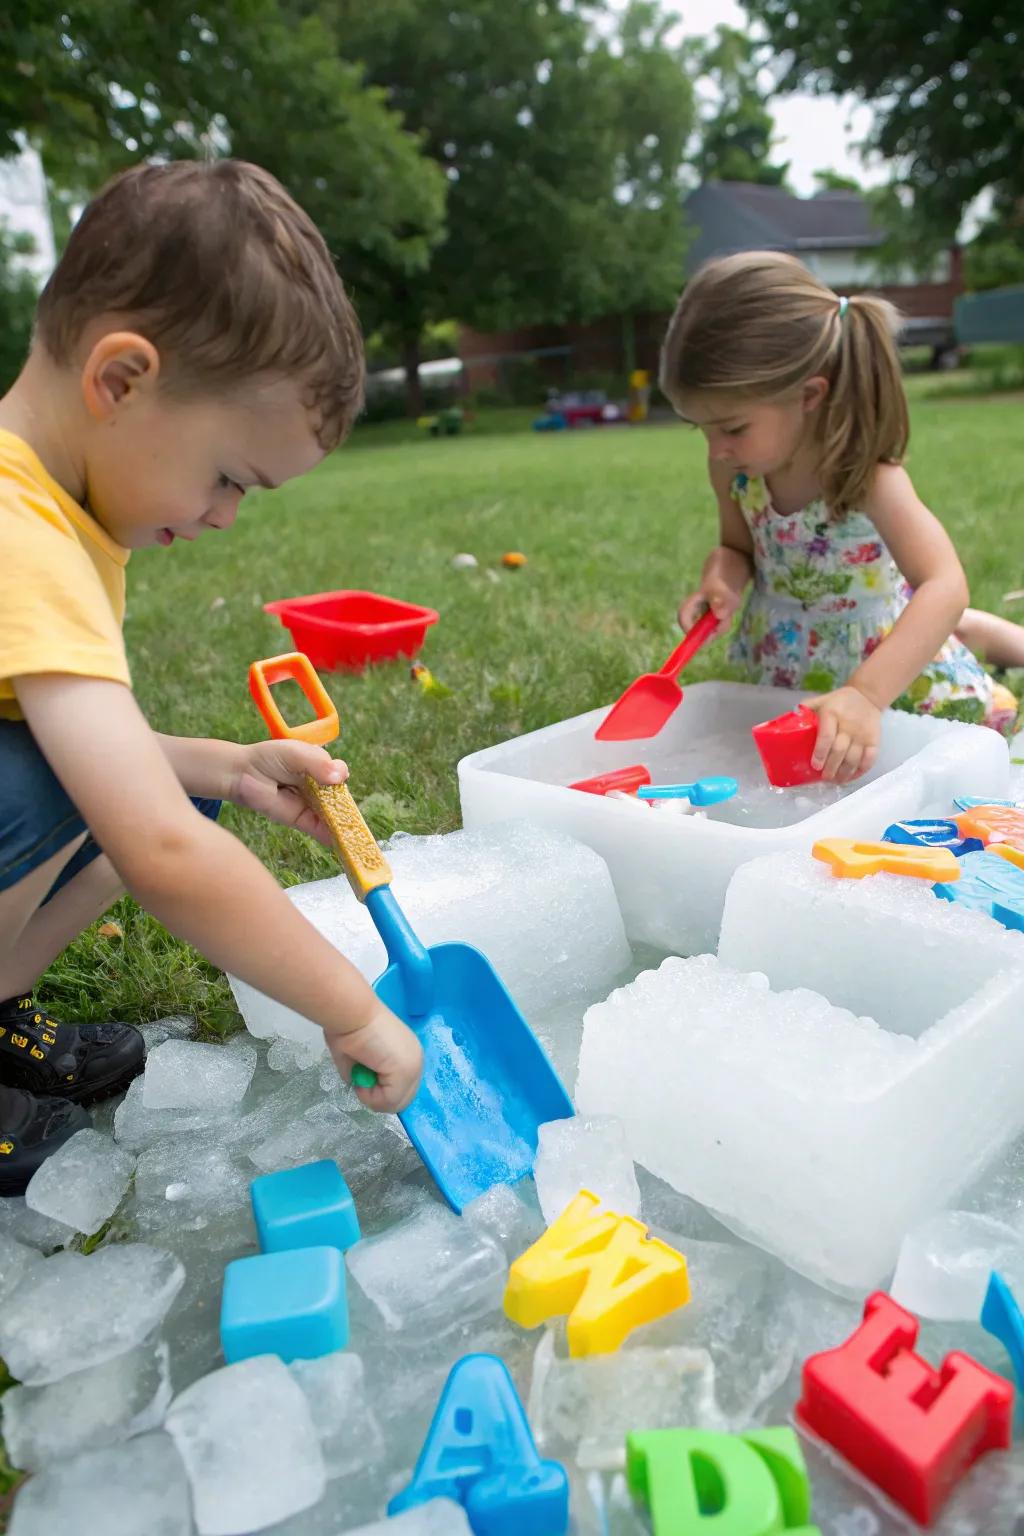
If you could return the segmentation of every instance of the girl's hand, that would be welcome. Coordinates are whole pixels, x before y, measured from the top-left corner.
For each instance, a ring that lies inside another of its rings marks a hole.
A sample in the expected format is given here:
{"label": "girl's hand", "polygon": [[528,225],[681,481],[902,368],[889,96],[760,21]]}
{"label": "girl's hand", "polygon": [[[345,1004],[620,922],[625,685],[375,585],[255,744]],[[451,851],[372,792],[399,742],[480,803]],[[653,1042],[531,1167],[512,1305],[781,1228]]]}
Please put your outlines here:
{"label": "girl's hand", "polygon": [[807,706],[818,713],[820,724],[811,766],[822,771],[825,781],[847,783],[869,772],[877,759],[881,730],[881,710],[854,686],[848,684],[828,694],[809,701]]}
{"label": "girl's hand", "polygon": [[234,803],[256,811],[281,824],[294,827],[312,836],[328,847],[334,847],[331,835],[321,819],[306,805],[299,788],[306,773],[323,785],[335,785],[347,781],[348,767],[343,761],[332,758],[323,748],[299,741],[288,739],[254,743],[237,747],[238,759],[227,796]]}
{"label": "girl's hand", "polygon": [[712,551],[705,563],[700,589],[686,598],[680,606],[678,613],[678,622],[684,631],[688,631],[708,608],[719,622],[716,634],[721,634],[727,629],[742,601],[744,591],[750,579],[752,567],[749,557],[742,552],[725,546],[720,546]]}

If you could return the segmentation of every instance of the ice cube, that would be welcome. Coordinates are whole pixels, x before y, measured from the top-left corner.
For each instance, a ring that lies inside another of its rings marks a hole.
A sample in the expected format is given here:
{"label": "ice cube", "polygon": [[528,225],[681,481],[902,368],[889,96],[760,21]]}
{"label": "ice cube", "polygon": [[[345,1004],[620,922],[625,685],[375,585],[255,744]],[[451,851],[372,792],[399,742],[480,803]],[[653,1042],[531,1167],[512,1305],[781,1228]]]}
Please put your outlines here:
{"label": "ice cube", "polygon": [[32,1265],[40,1262],[40,1255],[36,1250],[18,1242],[12,1237],[0,1231],[0,1300],[17,1285],[22,1277]]}
{"label": "ice cube", "polygon": [[550,1225],[565,1209],[581,1189],[587,1189],[598,1196],[604,1209],[635,1217],[640,1215],[640,1194],[632,1159],[629,1154],[623,1125],[612,1116],[577,1116],[540,1125],[534,1173],[540,1205],[546,1222]]}
{"label": "ice cube", "polygon": [[587,1012],[575,1101],[582,1112],[619,1115],[636,1160],[813,1279],[855,1295],[887,1281],[906,1230],[956,1197],[1024,1126],[1024,1100],[1014,1090],[1016,1068],[1024,1069],[1024,1037],[1015,1026],[1024,992],[1024,942],[974,914],[955,913],[916,881],[883,875],[862,881],[838,880],[804,856],[759,859],[739,869],[729,890],[719,957],[671,958]]}
{"label": "ice cube", "polygon": [[[209,1371],[221,1359],[219,1321],[224,1272],[229,1261],[259,1252],[251,1210],[240,1209],[214,1222],[201,1217],[183,1227],[167,1227],[160,1232],[159,1242],[184,1265],[185,1282],[163,1324],[162,1333],[170,1345],[175,1388],[179,1391]],[[169,1204],[168,1210],[171,1214],[179,1208]]]}
{"label": "ice cube", "polygon": [[104,1247],[87,1257],[74,1251],[62,1251],[32,1268],[32,1286],[19,1289],[7,1299],[0,1315],[0,1352],[13,1375],[25,1385],[44,1385],[126,1353],[142,1342],[164,1317],[184,1281],[184,1268],[169,1254],[143,1244],[121,1244]]}
{"label": "ice cube", "polygon": [[176,1015],[165,1017],[140,1026],[148,1054],[169,1039],[193,1039],[198,1031],[197,1021],[191,1015]]}
{"label": "ice cube", "polygon": [[463,1223],[485,1234],[498,1244],[510,1263],[534,1243],[544,1230],[544,1219],[537,1205],[536,1192],[531,1180],[524,1179],[514,1186],[499,1184],[470,1203],[462,1212]]}
{"label": "ice cube", "polygon": [[348,1532],[346,1536],[472,1536],[472,1530],[462,1506],[444,1497],[422,1504],[393,1517],[361,1526]]}
{"label": "ice cube", "polygon": [[201,1536],[230,1536],[261,1531],[317,1503],[326,1488],[324,1461],[307,1399],[292,1374],[277,1356],[258,1356],[220,1369],[192,1384],[174,1400],[165,1423],[181,1455],[192,1487],[195,1523]]}
{"label": "ice cube", "polygon": [[109,1138],[92,1129],[83,1129],[75,1134],[44,1161],[29,1182],[26,1192],[26,1204],[40,1214],[63,1223],[84,1234],[93,1235],[107,1222],[119,1205],[128,1187],[134,1167],[134,1158]]}
{"label": "ice cube", "polygon": [[349,1273],[376,1309],[388,1329],[430,1329],[438,1335],[474,1316],[500,1308],[507,1274],[506,1256],[491,1238],[438,1205],[430,1205],[385,1233],[358,1243],[346,1254]]}
{"label": "ice cube", "polygon": [[75,1230],[66,1224],[41,1215],[28,1207],[24,1197],[0,1198],[0,1232],[23,1244],[45,1253],[64,1246],[75,1236]]}
{"label": "ice cube", "polygon": [[[456,941],[472,944],[489,958],[526,1017],[594,988],[606,990],[630,959],[614,889],[602,858],[570,838],[521,821],[504,826],[425,837],[396,836],[387,849],[402,907],[425,945]],[[285,893],[308,919],[372,981],[384,970],[388,959],[369,915],[353,895],[345,878],[341,877],[292,887]],[[238,1005],[252,1034],[312,1044],[322,1036],[316,1026],[235,978],[230,978]]]}
{"label": "ice cube", "polygon": [[179,1456],[167,1434],[146,1434],[127,1443],[56,1461],[51,1468],[33,1477],[18,1491],[8,1536],[114,1536],[192,1536],[188,1482]]}
{"label": "ice cube", "polygon": [[384,1455],[383,1438],[367,1396],[363,1363],[358,1355],[345,1351],[338,1351],[316,1359],[293,1361],[289,1368],[306,1397],[321,1447],[328,1479],[354,1475],[367,1466],[379,1465]]}
{"label": "ice cube", "polygon": [[320,1039],[313,1038],[310,1042],[292,1041],[281,1038],[274,1040],[267,1054],[267,1065],[274,1072],[292,1072],[298,1070],[306,1070],[322,1060],[328,1051],[321,1031]]}
{"label": "ice cube", "polygon": [[38,1471],[71,1455],[121,1441],[160,1426],[171,1400],[167,1344],[146,1343],[127,1353],[48,1385],[38,1387],[16,1386],[7,1391],[1,1400],[4,1440],[11,1465],[27,1471]]}
{"label": "ice cube", "polygon": [[941,1320],[978,1320],[992,1271],[998,1270],[1016,1295],[1024,1296],[1024,1236],[1008,1225],[989,1216],[963,1211],[950,1211],[938,1214],[911,1230],[903,1240],[890,1290],[893,1298],[917,1316]]}
{"label": "ice cube", "polygon": [[184,1141],[170,1139],[153,1143],[140,1156],[136,1170],[134,1214],[140,1230],[150,1233],[162,1232],[168,1226],[206,1224],[248,1207],[250,1178],[242,1167],[232,1159],[229,1150],[210,1136]]}
{"label": "ice cube", "polygon": [[246,1117],[240,1116],[238,1104],[227,1107],[211,1106],[196,1110],[149,1109],[143,1104],[144,1078],[139,1076],[130,1085],[114,1116],[114,1134],[118,1144],[137,1154],[155,1142],[176,1138],[183,1142],[197,1135],[214,1134],[226,1139],[229,1129],[241,1126]]}
{"label": "ice cube", "polygon": [[626,1435],[634,1430],[678,1427],[727,1428],[714,1397],[715,1369],[707,1350],[679,1347],[659,1349],[637,1344],[610,1355],[576,1359],[557,1355],[554,1332],[547,1330],[541,1337],[534,1359],[528,1414],[543,1455],[558,1457],[570,1456],[581,1469],[611,1470],[624,1468]]}
{"label": "ice cube", "polygon": [[148,1056],[143,1082],[143,1104],[146,1109],[225,1109],[240,1102],[248,1089],[256,1067],[256,1051],[250,1047],[232,1050],[222,1046],[170,1039]]}

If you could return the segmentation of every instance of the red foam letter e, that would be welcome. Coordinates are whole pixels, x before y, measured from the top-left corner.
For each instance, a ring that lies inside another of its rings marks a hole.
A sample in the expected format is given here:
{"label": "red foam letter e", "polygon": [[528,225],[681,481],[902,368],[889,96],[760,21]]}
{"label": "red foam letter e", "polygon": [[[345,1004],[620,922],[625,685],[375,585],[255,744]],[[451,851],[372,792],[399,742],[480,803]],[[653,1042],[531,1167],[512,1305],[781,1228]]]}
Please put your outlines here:
{"label": "red foam letter e", "polygon": [[810,1357],[804,1365],[802,1398],[796,1409],[798,1420],[828,1443],[921,1524],[930,1525],[957,1481],[986,1450],[1008,1447],[1011,1439],[1013,1387],[963,1353],[952,1352],[937,1372],[912,1350],[918,1334],[918,1321],[883,1292],[867,1299],[863,1323],[842,1346]]}

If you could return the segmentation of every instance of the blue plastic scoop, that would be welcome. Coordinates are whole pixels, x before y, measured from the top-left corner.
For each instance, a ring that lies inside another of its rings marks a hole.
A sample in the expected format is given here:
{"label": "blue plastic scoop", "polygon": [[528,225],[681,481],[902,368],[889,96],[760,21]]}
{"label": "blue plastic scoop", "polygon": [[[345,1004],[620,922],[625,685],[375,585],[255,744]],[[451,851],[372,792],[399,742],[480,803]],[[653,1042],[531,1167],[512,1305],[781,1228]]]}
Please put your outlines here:
{"label": "blue plastic scoop", "polygon": [[725,776],[711,776],[693,782],[670,785],[640,785],[636,791],[637,798],[647,800],[685,798],[694,806],[703,807],[722,802],[737,796],[739,785],[736,779]]}
{"label": "blue plastic scoop", "polygon": [[[573,1105],[545,1052],[496,972],[481,952],[462,942],[423,947],[390,889],[391,868],[345,785],[321,786],[308,776],[303,790],[331,832],[335,848],[357,898],[365,904],[384,943],[390,964],[373,986],[379,998],[418,1034],[424,1055],[423,1077],[415,1099],[398,1117],[445,1199],[457,1212],[496,1184],[513,1182],[532,1171],[541,1123],[574,1115]],[[306,656],[297,653],[252,665],[249,685],[273,735],[299,735],[324,742],[332,708]],[[269,685],[288,676],[297,680],[318,713],[317,734],[286,725],[269,694]],[[369,1087],[376,1079],[369,1069],[357,1066],[352,1074],[355,1084]]]}

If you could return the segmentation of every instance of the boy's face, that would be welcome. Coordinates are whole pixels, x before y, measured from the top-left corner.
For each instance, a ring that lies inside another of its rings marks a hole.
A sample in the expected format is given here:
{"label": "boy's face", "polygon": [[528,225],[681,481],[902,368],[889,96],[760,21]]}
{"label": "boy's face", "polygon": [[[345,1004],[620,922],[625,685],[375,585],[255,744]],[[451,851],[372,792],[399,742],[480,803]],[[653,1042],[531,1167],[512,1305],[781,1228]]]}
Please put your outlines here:
{"label": "boy's face", "polygon": [[296,381],[273,378],[233,392],[178,398],[153,380],[152,387],[136,382],[119,394],[116,381],[110,388],[109,408],[93,419],[85,444],[86,493],[89,509],[113,539],[126,548],[173,544],[175,539],[193,540],[208,530],[228,528],[235,520],[244,492],[255,486],[273,488],[314,468],[324,456]]}

